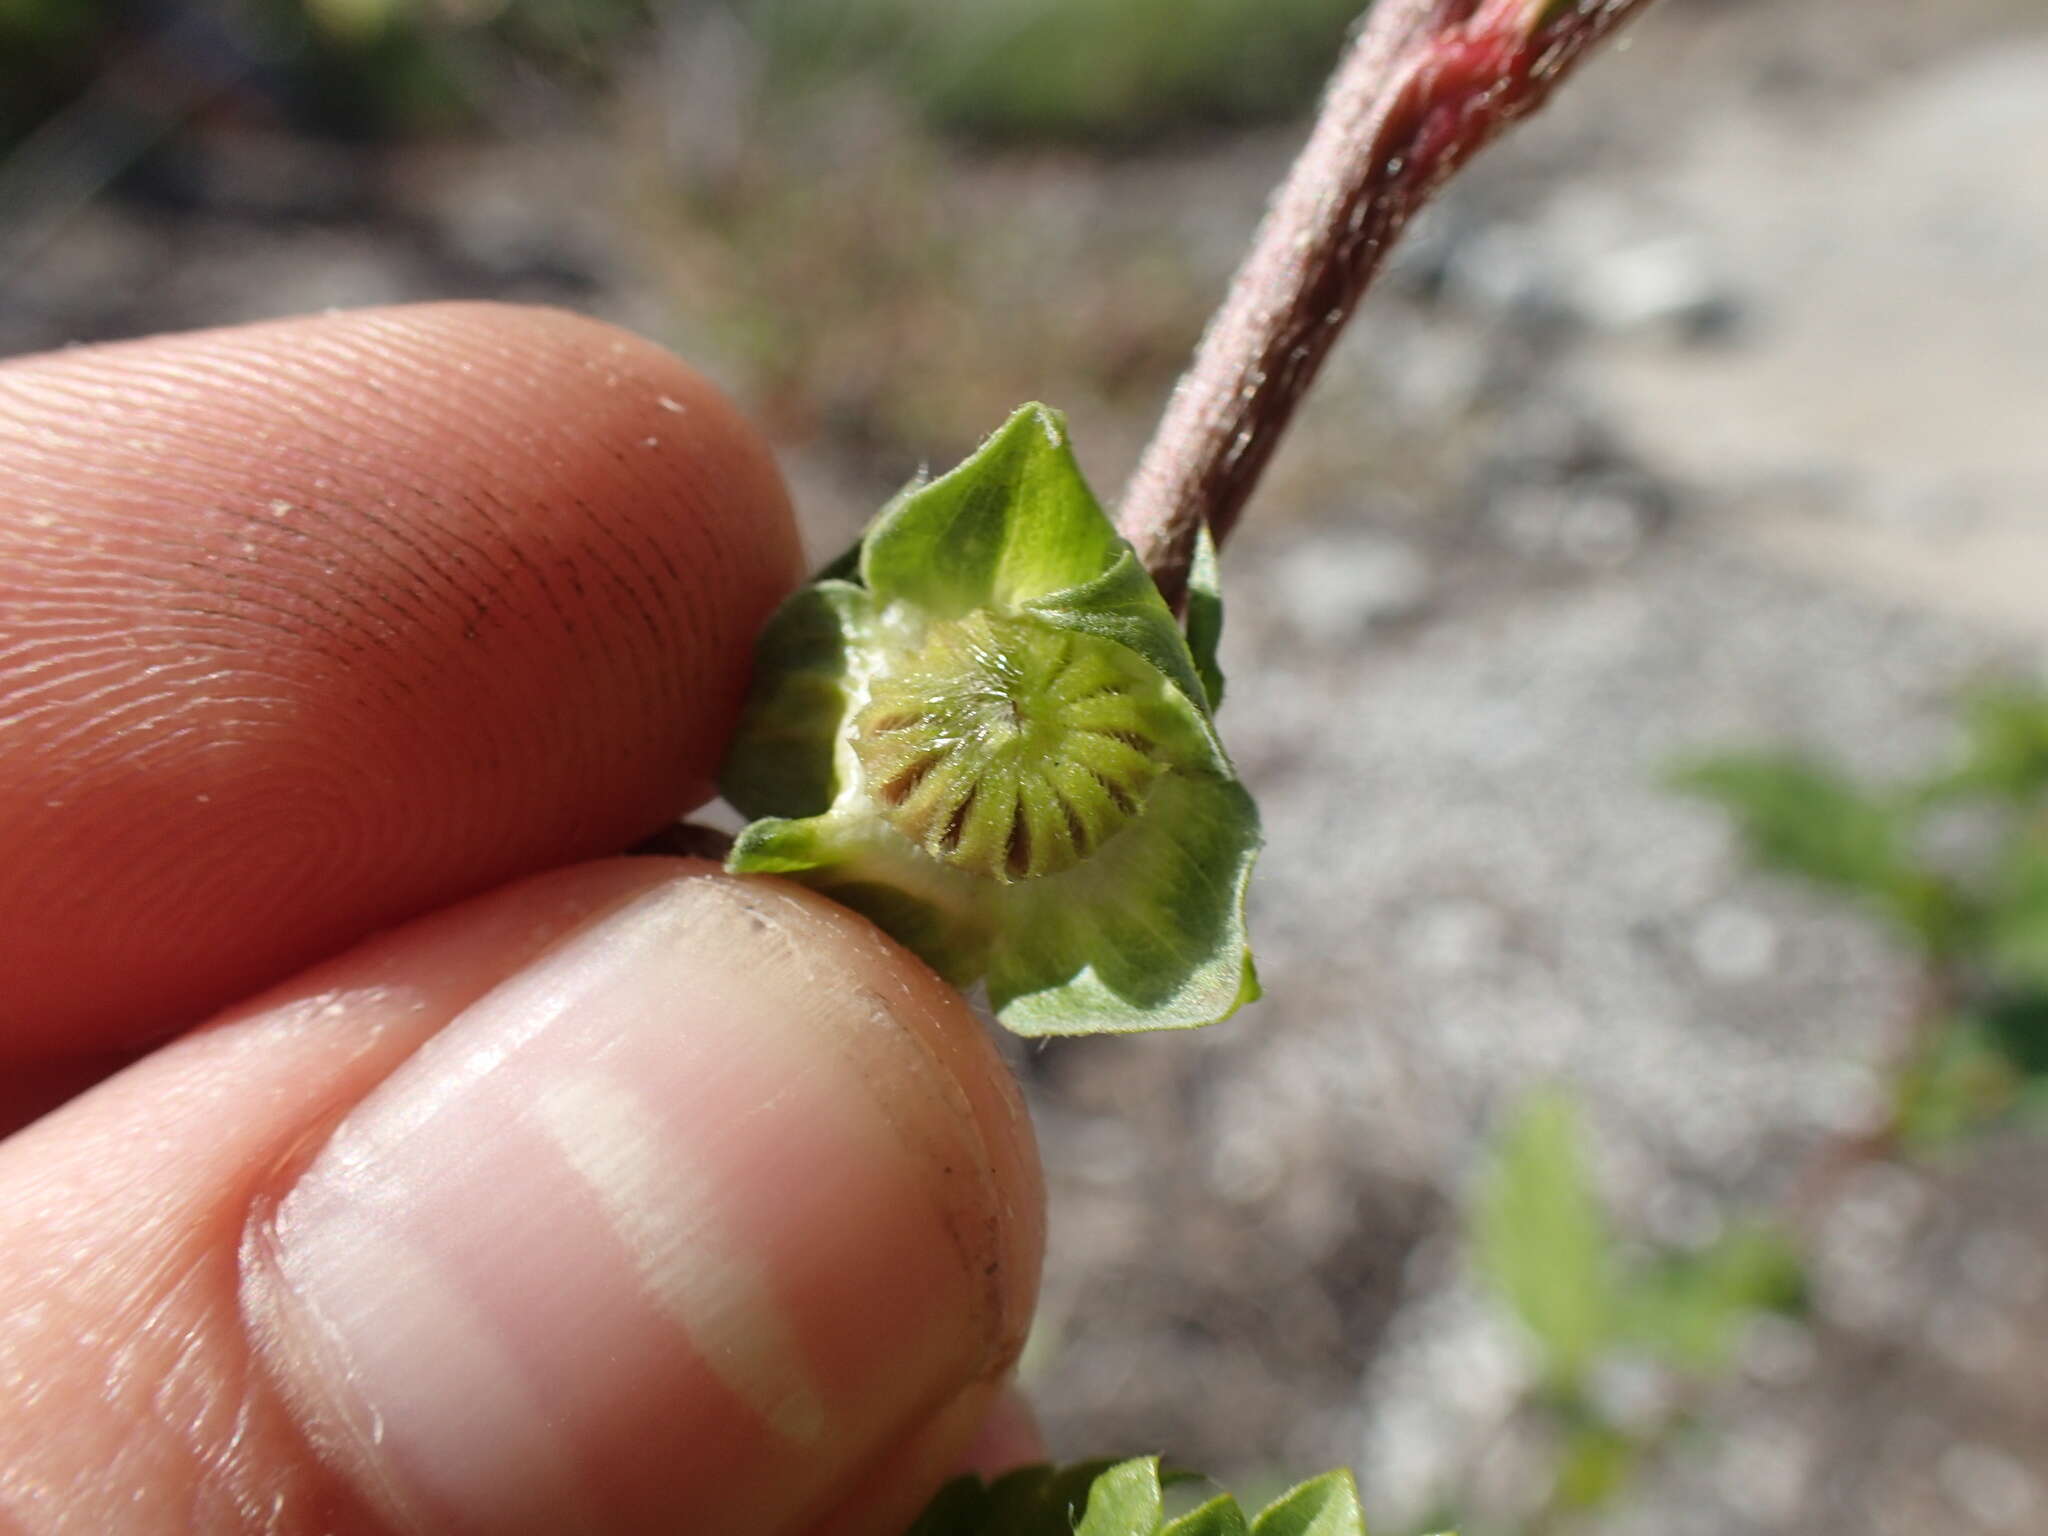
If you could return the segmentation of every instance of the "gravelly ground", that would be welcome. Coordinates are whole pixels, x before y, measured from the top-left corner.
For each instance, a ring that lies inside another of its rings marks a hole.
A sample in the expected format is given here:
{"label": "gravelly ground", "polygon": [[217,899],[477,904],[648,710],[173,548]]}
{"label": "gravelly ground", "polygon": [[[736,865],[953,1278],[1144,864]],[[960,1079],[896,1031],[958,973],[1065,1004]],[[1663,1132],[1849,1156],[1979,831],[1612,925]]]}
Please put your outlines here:
{"label": "gravelly ground", "polygon": [[[1793,740],[1879,773],[1923,763],[1944,743],[1943,702],[1980,670],[2036,660],[2045,628],[2041,439],[2022,423],[2048,399],[2037,282],[2048,226],[2030,170],[2048,144],[2048,54],[1997,38],[2017,13],[1977,7],[1920,33],[1887,11],[1860,59],[1757,33],[1761,10],[1731,5],[1674,17],[1457,195],[1411,254],[1405,284],[1350,343],[1267,502],[1230,559],[1236,697],[1224,720],[1268,809],[1270,841],[1255,913],[1272,999],[1239,1026],[1201,1043],[1082,1045],[1041,1061],[1056,1222],[1043,1393],[1071,1445],[1173,1434],[1188,1457],[1245,1470],[1354,1458],[1384,1519],[1416,1519],[1449,1487],[1503,1518],[1526,1500],[1543,1464],[1524,1428],[1503,1423],[1528,1369],[1516,1338],[1461,1280],[1450,1217],[1490,1120],[1535,1082],[1563,1081],[1590,1113],[1604,1189],[1631,1230],[1682,1243],[1740,1208],[1782,1196],[1814,1145],[1868,1122],[1911,990],[1908,962],[1857,919],[1741,869],[1716,818],[1659,790],[1658,768],[1687,748]],[[2048,1525],[2047,1215],[2031,1197],[2048,1166],[2018,1143],[1941,1176],[1878,1169],[1858,1181],[1825,1224],[1815,1325],[1761,1332],[1742,1376],[1710,1409],[1725,1427],[1614,1521],[1618,1531],[2030,1531]],[[1645,88],[1677,76],[1664,116]]]}
{"label": "gravelly ground", "polygon": [[[1980,667],[2037,660],[2048,637],[2048,473],[2037,425],[2048,382],[2039,273],[2048,245],[2048,40],[2035,0],[1671,1],[1634,43],[1475,175],[1412,244],[1400,275],[1341,354],[1230,557],[1229,731],[1270,826],[1254,918],[1271,999],[1229,1028],[1186,1039],[1065,1043],[1024,1055],[1052,1180],[1053,1247],[1031,1381],[1061,1448],[1156,1447],[1241,1478],[1355,1460],[1388,1530],[1453,1482],[1501,1513],[1528,1497],[1534,1447],[1502,1418],[1526,1370],[1515,1338],[1460,1279],[1454,1214],[1489,1126],[1530,1085],[1562,1080],[1588,1108],[1603,1187],[1629,1230],[1684,1242],[1743,1204],[1777,1197],[1817,1141],[1862,1123],[1907,1002],[1908,964],[1855,918],[1741,870],[1716,819],[1657,788],[1659,765],[1694,745],[1791,738],[1882,772],[1940,749],[1943,701]],[[1826,1230],[1816,1324],[1764,1330],[1715,1412],[1727,1430],[1675,1464],[1612,1528],[1633,1532],[2023,1532],[2048,1529],[2048,1161],[2015,1142],[1951,1171],[1873,1171],[1844,1196]],[[605,153],[568,135],[507,152],[451,151],[390,164],[277,145],[278,165],[237,163],[231,192],[178,211],[108,203],[86,210],[44,260],[0,287],[0,351],[331,304],[473,293],[569,302],[673,338],[700,338],[636,235],[583,195]],[[1279,134],[1160,162],[982,168],[947,196],[1026,188],[1048,264],[1119,220],[1180,251],[1182,282],[1209,284],[1226,268],[1288,144]],[[856,520],[885,467],[814,441],[791,443],[788,464],[822,545]],[[1112,487],[1147,425],[1095,379],[1040,391],[1075,406],[1086,458]]]}

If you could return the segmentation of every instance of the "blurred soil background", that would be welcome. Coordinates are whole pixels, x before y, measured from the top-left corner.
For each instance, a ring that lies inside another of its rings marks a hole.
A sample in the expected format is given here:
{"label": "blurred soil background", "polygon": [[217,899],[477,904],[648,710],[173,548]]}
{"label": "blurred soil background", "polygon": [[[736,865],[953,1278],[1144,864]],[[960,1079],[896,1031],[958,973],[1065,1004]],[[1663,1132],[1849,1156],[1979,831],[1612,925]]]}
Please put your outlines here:
{"label": "blurred soil background", "polygon": [[[1704,1242],[1734,1211],[1783,1197],[1812,1149],[1869,1123],[1911,1005],[1912,964],[1871,927],[1814,895],[1745,872],[1723,819],[1660,788],[1661,768],[1687,748],[1788,740],[1874,771],[1922,766],[1946,745],[1955,691],[1987,670],[2037,668],[2048,640],[2048,22],[2038,0],[1669,0],[1431,212],[1339,351],[1228,553],[1227,734],[1270,822],[1253,917],[1269,1000],[1203,1036],[1062,1043],[1020,1054],[1052,1178],[1053,1246],[1028,1379],[1061,1454],[1158,1449],[1255,1489],[1336,1462],[1358,1466],[1378,1532],[1404,1532],[1453,1507],[1478,1531],[1512,1531],[1541,1498],[1546,1449],[1514,1409],[1533,1369],[1524,1343],[1466,1273],[1459,1214],[1493,1125],[1533,1085],[1562,1082],[1584,1107],[1602,1190],[1623,1229],[1655,1243]],[[829,555],[920,462],[946,467],[1025,398],[1065,408],[1098,488],[1114,496],[1287,158],[1351,14],[1350,0],[678,0],[281,0],[223,5],[0,0],[0,354],[338,306],[466,296],[566,304],[661,339],[716,376],[777,441],[815,549]],[[1863,1168],[1825,1222],[1809,1319],[1758,1323],[1693,1435],[1597,1529],[1649,1533],[2042,1532],[2048,1517],[2048,1155],[2013,1135],[1933,1169]],[[1602,1383],[1611,1412],[1655,1414],[1667,1385],[1650,1369]]]}

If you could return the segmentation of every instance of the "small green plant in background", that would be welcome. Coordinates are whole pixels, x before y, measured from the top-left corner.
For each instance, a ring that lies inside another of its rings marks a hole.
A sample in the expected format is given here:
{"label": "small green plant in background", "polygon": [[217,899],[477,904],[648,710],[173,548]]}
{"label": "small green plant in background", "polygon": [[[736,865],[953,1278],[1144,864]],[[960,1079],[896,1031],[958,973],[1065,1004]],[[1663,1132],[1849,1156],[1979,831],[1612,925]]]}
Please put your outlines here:
{"label": "small green plant in background", "polygon": [[1999,1122],[2041,1123],[2048,1115],[2048,688],[2013,681],[1982,689],[1964,700],[1953,759],[1925,773],[1886,784],[1866,783],[1811,757],[1782,752],[1727,753],[1693,760],[1675,773],[1676,786],[1723,806],[1759,864],[1838,894],[1878,918],[1914,949],[1922,970],[1921,999],[1908,1044],[1895,1072],[1892,1118],[1877,1140],[1888,1149],[1927,1151]]}
{"label": "small green plant in background", "polygon": [[[1533,1096],[1510,1117],[1468,1212],[1468,1241],[1477,1275],[1520,1326],[1530,1348],[1537,1381],[1525,1411],[1545,1428],[1552,1453],[1550,1490],[1532,1529],[1602,1509],[1628,1489],[1647,1462],[1690,1422],[1689,1399],[1728,1370],[1747,1324],[1761,1313],[1798,1313],[1806,1290],[1798,1249],[1788,1233],[1766,1221],[1735,1222],[1702,1248],[1644,1253],[1622,1246],[1610,1228],[1586,1165],[1577,1110],[1561,1092]],[[1653,1366],[1671,1383],[1670,1408],[1648,1422],[1609,1409],[1598,1386],[1603,1370],[1631,1362]]]}
{"label": "small green plant in background", "polygon": [[[1932,770],[1888,783],[1866,782],[1815,756],[1771,749],[1696,756],[1674,770],[1671,783],[1726,810],[1755,862],[1851,902],[1912,947],[1922,975],[1907,1042],[1889,1070],[1890,1110],[1882,1127],[1821,1148],[1813,1164],[1834,1179],[1795,1181],[1809,1197],[1857,1164],[1957,1150],[1971,1132],[2048,1123],[2048,688],[2012,681],[1977,691],[1962,701],[1953,755]],[[1706,1397],[1730,1372],[1746,1327],[1760,1314],[1800,1315],[1807,1306],[1804,1253],[1810,1211],[1737,1217],[1700,1249],[1646,1253],[1616,1237],[1589,1176],[1577,1111],[1561,1092],[1533,1096],[1506,1123],[1467,1214],[1467,1242],[1477,1277],[1527,1338],[1535,1380],[1517,1416],[1545,1431],[1550,1486],[1521,1529],[1540,1533],[1570,1527],[1612,1506],[1683,1436],[1706,1425]],[[1604,1400],[1602,1377],[1629,1364],[1654,1368],[1667,1388],[1655,1413],[1618,1413]]]}

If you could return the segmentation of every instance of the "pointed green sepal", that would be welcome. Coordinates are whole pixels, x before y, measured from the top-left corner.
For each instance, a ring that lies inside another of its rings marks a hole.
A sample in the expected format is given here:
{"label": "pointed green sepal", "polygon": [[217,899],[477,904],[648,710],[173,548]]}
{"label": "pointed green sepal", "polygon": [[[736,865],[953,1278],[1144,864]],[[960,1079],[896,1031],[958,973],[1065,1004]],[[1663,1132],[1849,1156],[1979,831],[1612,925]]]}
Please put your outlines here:
{"label": "pointed green sepal", "polygon": [[1250,1536],[1250,1528],[1236,1500],[1225,1493],[1212,1499],[1161,1527],[1159,1536]]}
{"label": "pointed green sepal", "polygon": [[1223,622],[1223,609],[1220,586],[1220,570],[1214,537],[1206,521],[1198,529],[1195,551],[1188,578],[1186,632],[1193,663],[1204,686],[1211,712],[1221,707],[1226,683],[1218,659]]}
{"label": "pointed green sepal", "polygon": [[1092,495],[1068,445],[1063,417],[1045,406],[1027,404],[954,471],[926,483],[913,483],[884,509],[864,539],[860,563],[861,582],[883,602],[908,604],[932,618],[950,618],[991,604],[1008,609],[1092,579],[1125,547]]}
{"label": "pointed green sepal", "polygon": [[734,845],[729,868],[798,878],[864,913],[961,986],[986,978],[998,1020],[1023,1034],[1081,1034],[1217,1022],[1257,995],[1242,912],[1259,836],[1256,812],[1214,730],[1214,638],[1219,622],[1212,547],[1205,544],[1200,659],[1147,574],[1088,490],[1055,412],[1027,405],[954,472],[911,485],[885,508],[851,559],[785,603],[764,634],[752,693],[724,770],[726,797],[756,820]]}
{"label": "pointed green sepal", "polygon": [[1297,1486],[1263,1510],[1252,1523],[1253,1536],[1366,1536],[1366,1527],[1358,1490],[1349,1471],[1330,1472]]}
{"label": "pointed green sepal", "polygon": [[1129,1536],[1156,1532],[1164,1519],[1164,1492],[1157,1457],[1146,1457],[1119,1463],[1096,1478],[1089,1491],[1084,1517],[1075,1529],[1075,1536]]}
{"label": "pointed green sepal", "polygon": [[725,792],[737,808],[752,816],[807,816],[830,808],[838,792],[835,744],[843,729],[847,703],[849,654],[861,643],[873,606],[869,594],[849,581],[823,580],[801,589],[777,611],[757,642],[755,663],[758,682],[749,701],[747,727],[732,743],[723,771]]}

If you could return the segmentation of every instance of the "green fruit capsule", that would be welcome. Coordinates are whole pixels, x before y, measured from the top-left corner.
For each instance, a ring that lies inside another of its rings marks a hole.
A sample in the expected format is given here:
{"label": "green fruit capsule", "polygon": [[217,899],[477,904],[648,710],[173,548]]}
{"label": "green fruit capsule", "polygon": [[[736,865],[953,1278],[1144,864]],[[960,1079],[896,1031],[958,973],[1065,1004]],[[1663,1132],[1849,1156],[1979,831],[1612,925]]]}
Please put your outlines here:
{"label": "green fruit capsule", "polygon": [[735,843],[728,868],[798,878],[864,913],[958,985],[985,981],[997,1019],[1023,1034],[1078,1033],[1211,1023],[1256,994],[1241,910],[1259,835],[1256,814],[1213,730],[1214,590],[1197,657],[1144,570],[1088,492],[1053,412],[1027,406],[958,470],[905,492],[876,519],[856,552],[783,605],[757,647],[755,683],[722,776],[727,799],[754,818]]}
{"label": "green fruit capsule", "polygon": [[1027,880],[1070,869],[1097,851],[1137,815],[1162,767],[1162,749],[1147,727],[1147,702],[1158,693],[1158,675],[1122,646],[1025,617],[983,611],[932,626],[918,650],[877,680],[853,724],[853,742],[866,789],[887,822],[931,857],[955,869],[1004,882]]}

